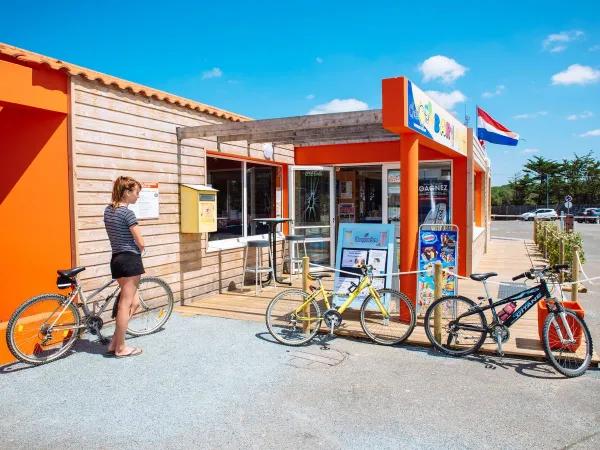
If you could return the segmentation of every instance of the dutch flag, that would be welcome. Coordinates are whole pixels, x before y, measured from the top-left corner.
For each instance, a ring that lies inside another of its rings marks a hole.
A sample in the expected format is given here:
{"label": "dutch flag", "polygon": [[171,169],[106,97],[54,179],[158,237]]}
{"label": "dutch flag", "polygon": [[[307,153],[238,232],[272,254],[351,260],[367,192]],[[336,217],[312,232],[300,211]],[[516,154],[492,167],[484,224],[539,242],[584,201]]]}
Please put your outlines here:
{"label": "dutch flag", "polygon": [[477,135],[479,139],[492,143],[502,145],[514,146],[518,145],[519,135],[511,131],[495,120],[481,108],[477,107]]}

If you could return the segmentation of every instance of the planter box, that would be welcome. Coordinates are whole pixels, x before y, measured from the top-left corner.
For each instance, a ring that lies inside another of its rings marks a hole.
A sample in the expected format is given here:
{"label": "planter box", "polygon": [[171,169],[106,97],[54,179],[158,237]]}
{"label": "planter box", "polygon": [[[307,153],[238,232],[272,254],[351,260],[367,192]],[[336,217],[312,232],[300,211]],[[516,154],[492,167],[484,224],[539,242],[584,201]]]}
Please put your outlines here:
{"label": "planter box", "polygon": [[[548,314],[548,310],[543,299],[537,303],[538,313],[538,334],[541,342],[542,340],[542,336],[544,324]],[[571,330],[576,340],[575,344],[565,347],[566,350],[575,352],[581,343],[582,333],[581,329],[576,323]],[[582,307],[578,302],[564,301],[563,304],[566,309],[569,309],[579,314],[583,319],[584,315],[584,311]],[[558,337],[555,329],[551,325],[549,332],[550,343],[557,342],[558,344]],[[566,336],[566,330],[565,330],[561,320],[557,320],[563,336]],[[561,345],[551,345],[551,350],[559,349]]]}

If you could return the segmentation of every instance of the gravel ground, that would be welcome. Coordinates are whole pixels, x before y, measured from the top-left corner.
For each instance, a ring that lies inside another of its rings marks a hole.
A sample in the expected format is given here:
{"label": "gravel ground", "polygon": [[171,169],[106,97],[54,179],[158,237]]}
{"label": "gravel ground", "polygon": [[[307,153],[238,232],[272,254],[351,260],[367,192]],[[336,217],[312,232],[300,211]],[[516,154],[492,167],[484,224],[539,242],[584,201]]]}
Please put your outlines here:
{"label": "gravel ground", "polygon": [[104,348],[94,341],[80,340],[68,357],[38,368],[15,364],[0,368],[1,407],[0,447],[11,448],[269,448],[301,447],[351,448],[600,448],[600,371],[594,369],[577,379],[563,379],[544,363],[498,357],[455,359],[436,355],[432,350],[416,347],[389,348],[347,338],[319,340],[303,348],[286,347],[272,341],[263,324],[205,317],[185,318],[174,314],[161,333],[129,340],[130,344],[143,347],[144,355],[128,359],[104,358]]}

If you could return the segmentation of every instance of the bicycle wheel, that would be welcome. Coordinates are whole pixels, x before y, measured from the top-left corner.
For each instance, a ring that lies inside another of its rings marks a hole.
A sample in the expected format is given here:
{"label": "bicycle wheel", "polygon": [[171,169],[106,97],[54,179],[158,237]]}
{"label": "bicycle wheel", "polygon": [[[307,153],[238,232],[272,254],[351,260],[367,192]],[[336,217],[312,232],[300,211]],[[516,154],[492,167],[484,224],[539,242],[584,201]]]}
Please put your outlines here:
{"label": "bicycle wheel", "polygon": [[385,317],[374,298],[371,294],[363,301],[360,311],[360,320],[362,328],[369,338],[380,344],[387,345],[393,345],[401,343],[408,338],[414,329],[416,322],[416,316],[414,308],[411,302],[405,295],[398,291],[390,289],[377,290],[382,304],[386,309],[389,316]]}
{"label": "bicycle wheel", "polygon": [[64,355],[73,345],[79,334],[80,316],[75,304],[71,303],[65,308],[67,301],[66,297],[56,294],[43,294],[27,301],[14,312],[9,321],[6,331],[6,339],[9,350],[20,361],[35,365],[40,365],[57,359]]}
{"label": "bicycle wheel", "polygon": [[[568,342],[568,334],[562,318],[559,314],[550,312],[545,321],[542,335],[544,350],[552,366],[560,373],[568,377],[576,377],[582,375],[587,369],[592,359],[593,345],[590,332],[585,322],[578,314],[571,310],[565,309],[565,317],[574,338],[574,342]],[[560,330],[563,340],[560,339],[558,330]]]}
{"label": "bicycle wheel", "polygon": [[291,289],[282,292],[274,297],[268,305],[265,318],[267,327],[271,335],[279,342],[286,345],[297,346],[305,344],[312,340],[319,330],[322,322],[319,306],[314,299],[307,305],[308,311],[304,311],[298,315],[294,312],[306,302],[310,295],[302,290]]}
{"label": "bicycle wheel", "polygon": [[[465,317],[459,317],[468,312],[470,308],[476,306],[475,302],[463,296],[446,296],[434,301],[427,310],[424,320],[425,331],[428,338],[435,348],[444,353],[453,356],[465,356],[476,352],[484,343],[487,333],[487,321],[484,314],[480,311]],[[436,339],[434,327],[434,311],[437,306],[441,307],[441,331],[439,339]],[[475,328],[482,331],[471,330],[464,327]]]}
{"label": "bicycle wheel", "polygon": [[158,330],[169,318],[172,312],[174,304],[173,294],[168,284],[162,279],[155,277],[142,277],[139,285],[138,292],[140,304],[133,316],[130,319],[127,330],[129,334],[136,336],[148,335]]}

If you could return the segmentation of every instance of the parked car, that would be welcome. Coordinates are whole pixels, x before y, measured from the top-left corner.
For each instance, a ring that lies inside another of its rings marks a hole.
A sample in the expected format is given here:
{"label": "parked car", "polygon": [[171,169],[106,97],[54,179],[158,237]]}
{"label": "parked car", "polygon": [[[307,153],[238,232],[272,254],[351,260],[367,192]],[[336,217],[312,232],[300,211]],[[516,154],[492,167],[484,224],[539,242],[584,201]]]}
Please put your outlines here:
{"label": "parked car", "polygon": [[521,220],[528,221],[533,221],[536,217],[540,220],[557,220],[558,216],[557,212],[553,209],[538,209],[522,214],[521,216]]}
{"label": "parked car", "polygon": [[583,222],[592,223],[600,223],[600,208],[584,208],[575,214],[575,220],[580,223],[585,223]]}

